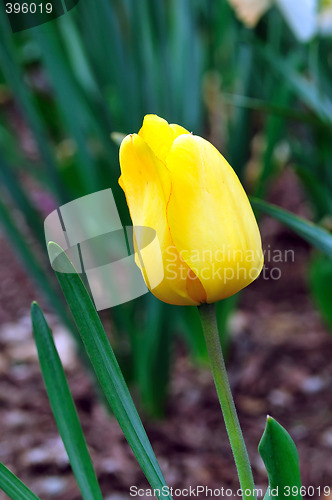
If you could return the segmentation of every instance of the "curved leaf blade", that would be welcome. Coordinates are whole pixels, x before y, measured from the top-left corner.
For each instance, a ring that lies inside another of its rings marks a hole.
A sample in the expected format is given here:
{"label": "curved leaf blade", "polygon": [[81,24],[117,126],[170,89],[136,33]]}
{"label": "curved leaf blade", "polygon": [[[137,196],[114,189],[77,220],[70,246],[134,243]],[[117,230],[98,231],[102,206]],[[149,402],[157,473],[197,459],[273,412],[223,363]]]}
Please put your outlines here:
{"label": "curved leaf blade", "polygon": [[276,219],[288,227],[313,246],[320,250],[328,256],[332,257],[332,235],[322,228],[286,210],[264,201],[256,198],[250,198],[252,206],[257,209]]}
{"label": "curved leaf blade", "polygon": [[314,260],[310,263],[309,274],[310,289],[317,307],[330,330],[332,329],[332,311],[331,307],[332,301],[332,291],[331,287],[332,275],[332,259],[327,257],[324,255],[317,255]]}
{"label": "curved leaf blade", "polygon": [[7,468],[0,462],[0,488],[13,500],[22,500],[23,498],[26,500],[41,500],[20,480]]}
{"label": "curved leaf blade", "polygon": [[34,302],[31,307],[31,314],[34,336],[37,347],[40,364],[48,396],[57,426],[69,458],[72,469],[84,500],[102,500],[102,496],[86,443],[77,413],[60,359],[54,343],[52,335],[43,313],[38,304]]}
{"label": "curved leaf blade", "polygon": [[55,242],[49,242],[49,249],[52,263],[57,258],[57,267],[65,271],[64,273],[56,273],[57,277],[70,308],[88,354],[104,393],[137,460],[152,488],[158,490],[158,498],[171,499],[171,495],[161,489],[167,486],[164,478],[129,391],[96,309],[80,277],[63,250]]}
{"label": "curved leaf blade", "polygon": [[278,498],[278,500],[286,499],[290,497],[295,500],[302,500],[302,495],[300,494],[301,484],[301,480],[299,466],[299,456],[295,445],[292,439],[286,430],[272,417],[268,416],[264,432],[258,447],[258,450],[264,462],[268,475],[269,483],[269,487],[263,500],[269,500],[272,498]]}

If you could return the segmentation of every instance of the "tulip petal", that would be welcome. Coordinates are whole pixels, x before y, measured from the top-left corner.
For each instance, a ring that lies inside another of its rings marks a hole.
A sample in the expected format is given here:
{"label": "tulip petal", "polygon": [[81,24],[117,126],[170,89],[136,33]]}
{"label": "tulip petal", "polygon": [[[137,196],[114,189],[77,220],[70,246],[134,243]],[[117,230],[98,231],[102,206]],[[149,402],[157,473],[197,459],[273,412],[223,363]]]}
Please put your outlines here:
{"label": "tulip petal", "polygon": [[197,303],[201,304],[206,302],[207,300],[207,295],[205,290],[201,282],[192,269],[189,269],[189,271],[187,277],[187,282],[186,286],[189,296],[193,298]]}
{"label": "tulip petal", "polygon": [[167,207],[167,219],[173,241],[181,257],[198,277],[206,292],[207,302],[211,303],[232,295],[251,283],[259,274],[262,268],[263,260],[259,230],[248,199],[234,171],[220,153],[207,141],[197,136],[181,135],[174,142],[167,159],[167,167],[170,173],[172,186],[170,198]]}
{"label": "tulip petal", "polygon": [[145,116],[143,123],[138,135],[144,139],[153,152],[161,161],[165,162],[168,154],[175,139],[180,135],[189,133],[184,127],[174,124],[169,125],[167,121],[156,115],[151,114]]}
{"label": "tulip petal", "polygon": [[169,126],[174,133],[174,140],[179,136],[185,134],[189,134],[189,131],[187,130],[183,127],[179,125],[175,124],[170,124]]}
{"label": "tulip petal", "polygon": [[[141,270],[147,285],[155,296],[165,302],[180,305],[196,305],[200,302],[192,297],[187,288],[187,278],[190,270],[186,263],[180,259],[179,255],[174,246],[166,219],[166,208],[171,188],[169,172],[164,165],[153,153],[141,136],[134,134],[124,138],[120,148],[120,155],[121,175],[119,182],[125,193],[133,225],[149,227],[156,231],[162,258],[161,264],[156,257],[156,249],[152,244],[140,252],[140,259],[136,259],[137,263]],[[151,289],[150,283],[153,283],[160,274],[160,265],[163,269],[164,277],[156,287]],[[198,292],[196,291],[193,296],[196,297]],[[200,286],[196,284],[195,290]]]}

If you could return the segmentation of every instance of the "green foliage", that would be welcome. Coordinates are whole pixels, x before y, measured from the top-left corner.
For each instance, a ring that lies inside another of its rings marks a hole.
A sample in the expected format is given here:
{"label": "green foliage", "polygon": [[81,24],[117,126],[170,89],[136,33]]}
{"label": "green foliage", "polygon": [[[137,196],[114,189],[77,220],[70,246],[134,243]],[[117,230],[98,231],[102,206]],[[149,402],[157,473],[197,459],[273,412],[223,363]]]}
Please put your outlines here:
{"label": "green foliage", "polygon": [[263,500],[270,500],[274,498],[282,499],[291,498],[302,500],[301,489],[301,481],[299,467],[299,459],[296,447],[288,432],[275,420],[272,417],[268,416],[265,429],[258,448],[267,470],[269,482],[269,487]]}
{"label": "green foliage", "polygon": [[57,426],[69,458],[71,466],[75,476],[84,500],[102,500],[102,496],[93,467],[82,430],[61,362],[54,343],[51,331],[40,308],[37,303],[33,303],[31,309],[31,314],[34,336],[38,352],[39,360],[48,396]]}
{"label": "green foliage", "polygon": [[[49,249],[60,261],[60,265],[68,272],[57,275],[80,333],[86,349],[105,396],[110,403],[123,432],[152,488],[160,491],[157,497],[171,499],[171,495],[162,494],[162,488],[167,486],[120,369],[92,301],[79,276],[63,251],[52,242]],[[77,413],[60,359],[54,343],[51,331],[39,306],[34,302],[31,308],[32,325],[42,373],[50,404],[74,474],[84,500],[102,500],[102,495],[92,463]],[[0,463],[0,488],[14,500],[39,500],[12,472],[10,472],[4,465]]]}
{"label": "green foliage", "polygon": [[[92,0],[83,0],[67,14],[49,23],[13,35],[3,8],[0,13],[0,103],[3,92],[5,105],[0,105],[0,165],[1,193],[0,222],[25,266],[50,304],[70,327],[70,320],[52,282],[49,266],[41,260],[33,259],[25,238],[11,211],[18,212],[39,247],[45,251],[41,214],[30,193],[25,190],[24,180],[27,175],[60,205],[100,189],[111,187],[123,224],[131,224],[124,196],[119,186],[118,143],[109,139],[138,130],[145,114],[156,113],[212,140],[230,162],[246,186],[259,198],[266,197],[274,181],[285,168],[293,169],[302,184],[313,209],[315,222],[325,221],[332,213],[331,121],[331,40],[315,39],[307,44],[298,43],[291,35],[278,11],[271,9],[254,30],[248,30],[238,22],[227,1],[185,0],[101,0],[98,5]],[[163,414],[161,395],[166,394],[170,358],[161,364],[157,379],[154,375],[161,351],[172,353],[175,334],[182,336],[194,358],[203,364],[207,358],[201,333],[195,325],[195,312],[172,309],[174,329],[168,322],[170,307],[160,304],[153,323],[142,313],[143,328],[128,325],[128,308],[134,317],[141,315],[141,309],[150,310],[150,299],[142,298],[129,307],[120,307],[114,312],[115,336],[126,335],[131,345],[131,358],[121,362],[126,372],[134,365],[134,381],[138,383],[145,406],[154,415]],[[26,133],[38,151],[33,155],[25,153],[22,146]],[[225,328],[233,307],[218,306]],[[321,236],[309,237],[310,244],[326,247]],[[278,159],[276,153],[280,145],[288,149],[287,158]],[[25,127],[17,129],[17,121],[10,119],[18,114]],[[146,360],[144,374],[140,357]],[[271,215],[280,219],[280,213],[274,211]],[[262,145],[256,150],[256,140]]]}
{"label": "green foliage", "polygon": [[11,243],[15,249],[19,257],[22,262],[30,272],[31,277],[35,280],[36,284],[44,291],[53,307],[58,312],[59,316],[68,326],[72,326],[71,322],[66,313],[64,306],[55,289],[52,282],[47,279],[39,262],[30,248],[26,243],[26,241],[5,205],[4,205],[0,199],[0,221]]}
{"label": "green foliage", "polygon": [[328,256],[332,257],[332,235],[323,228],[308,221],[274,205],[252,197],[251,202],[253,207],[258,209],[276,219],[288,227],[309,243],[323,252]]}
{"label": "green foliage", "polygon": [[0,462],[0,488],[13,500],[22,500],[23,498],[26,500],[39,500],[39,498],[23,483],[8,469]]}
{"label": "green foliage", "polygon": [[[49,270],[44,261],[36,261],[8,210],[8,206],[20,211],[27,225],[44,251],[45,246],[41,217],[20,180],[25,170],[54,197],[59,205],[100,189],[111,186],[123,224],[131,224],[124,196],[117,182],[119,176],[118,149],[110,138],[111,133],[127,133],[139,130],[144,114],[154,112],[197,132],[201,132],[202,112],[201,88],[205,63],[204,34],[199,28],[201,9],[191,7],[191,2],[141,1],[139,8],[136,1],[123,2],[104,0],[97,5],[91,0],[81,3],[68,14],[50,23],[12,35],[5,13],[1,10],[0,50],[1,70],[16,106],[22,115],[38,148],[38,157],[28,161],[21,153],[20,137],[0,114],[0,127],[7,132],[0,135],[0,145],[5,152],[11,143],[10,156],[5,154],[8,165],[1,161],[1,181],[10,196],[10,204],[1,206],[1,223],[24,265],[46,297],[49,303],[66,323],[70,325],[65,308],[55,293]],[[135,364],[134,374],[147,411],[155,415],[162,414],[167,387],[169,364],[164,354],[171,351],[170,341],[173,337],[167,319],[166,305],[159,305],[155,323],[143,326],[144,334],[133,325],[124,329],[128,316],[123,307],[114,313],[117,333],[130,337],[132,356],[127,365]],[[134,302],[131,311],[134,316],[140,314],[140,308],[148,307],[149,299]],[[47,83],[41,91],[33,82],[34,73]],[[157,364],[159,377],[154,376]],[[163,363],[158,357],[164,352]]]}
{"label": "green foliage", "polygon": [[[144,114],[156,113],[212,140],[230,162],[242,180],[258,198],[265,198],[275,180],[286,169],[292,169],[301,183],[312,208],[315,225],[261,199],[252,199],[254,208],[274,217],[326,255],[314,258],[310,272],[310,282],[314,297],[327,322],[331,325],[329,277],[331,273],[332,237],[329,231],[332,209],[331,131],[332,117],[331,39],[315,39],[305,45],[293,39],[276,9],[269,11],[254,30],[248,30],[237,21],[227,1],[185,0],[99,0],[83,0],[66,15],[50,23],[13,35],[4,11],[0,8],[0,104],[0,159],[0,220],[2,228],[31,276],[61,319],[75,334],[76,330],[52,280],[49,266],[36,256],[27,243],[26,232],[30,232],[38,249],[45,250],[41,213],[24,183],[26,174],[59,205],[100,189],[112,187],[123,225],[131,224],[124,196],[118,185],[118,136],[139,130]],[[153,415],[162,415],[175,336],[183,337],[195,361],[207,363],[207,352],[195,309],[169,307],[148,296],[112,309],[115,339],[126,335],[131,345],[131,359],[121,364],[125,371],[133,365],[133,378],[138,385],[146,410]],[[78,275],[71,273],[58,276],[98,377],[130,444],[151,484],[160,488],[164,480],[98,316]],[[273,419],[269,419],[260,447],[272,484],[283,479],[278,457],[288,452],[297,485],[301,482],[295,472],[297,456],[288,435]],[[36,342],[51,362],[68,405],[61,410],[77,424],[77,418],[48,328],[39,309],[33,306]],[[78,425],[78,442],[71,442],[51,384],[49,368],[41,363],[52,406],[70,455],[78,444],[85,451],[85,445]],[[10,471],[0,465],[0,485],[11,498],[36,498]],[[227,350],[227,326],[229,317],[236,306],[237,297],[216,305],[223,346]],[[97,488],[87,453],[83,451],[80,458],[85,464],[95,492]],[[26,134],[37,150],[32,155],[24,151],[24,138]],[[281,160],[276,153],[281,144],[288,153]],[[80,474],[74,460],[73,469],[80,483],[85,476]],[[16,114],[25,127],[17,127]]]}
{"label": "green foliage", "polygon": [[332,291],[331,287],[332,277],[332,259],[323,255],[319,255],[314,257],[310,265],[309,274],[309,280],[313,297],[322,316],[328,326],[332,331]]}
{"label": "green foliage", "polygon": [[58,260],[58,264],[65,272],[56,274],[75,321],[85,347],[104,393],[138,462],[152,487],[159,490],[165,485],[165,481],[128,389],[95,307],[80,277],[76,272],[72,264],[59,246],[54,243],[49,243],[50,253]]}

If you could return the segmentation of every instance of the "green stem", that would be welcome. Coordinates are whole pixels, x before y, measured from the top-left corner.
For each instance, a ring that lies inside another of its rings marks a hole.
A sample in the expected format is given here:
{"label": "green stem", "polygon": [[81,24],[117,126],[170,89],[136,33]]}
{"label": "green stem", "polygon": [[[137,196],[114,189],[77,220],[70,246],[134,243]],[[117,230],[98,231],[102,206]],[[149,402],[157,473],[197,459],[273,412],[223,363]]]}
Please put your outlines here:
{"label": "green stem", "polygon": [[243,500],[257,499],[253,477],[248,455],[233,399],[226,370],[225,364],[222,352],[216,319],[215,308],[214,304],[203,304],[198,308],[206,342],[215,384],[221,407],[234,458],[243,495]]}

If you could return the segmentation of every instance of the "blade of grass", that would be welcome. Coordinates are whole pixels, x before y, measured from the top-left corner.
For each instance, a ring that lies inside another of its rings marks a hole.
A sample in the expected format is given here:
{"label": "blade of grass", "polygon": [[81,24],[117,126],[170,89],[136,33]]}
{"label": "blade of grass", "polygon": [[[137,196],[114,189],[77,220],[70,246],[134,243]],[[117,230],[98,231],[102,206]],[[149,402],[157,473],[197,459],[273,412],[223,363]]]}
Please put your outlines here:
{"label": "blade of grass", "polygon": [[138,369],[139,383],[143,404],[151,416],[156,417],[162,417],[164,414],[164,406],[166,398],[170,370],[171,356],[171,338],[170,333],[171,329],[169,323],[170,318],[169,311],[163,303],[157,299],[152,294],[146,295],[146,308],[147,312],[143,327],[141,331],[136,327],[134,334],[136,338],[137,354],[136,364]]}
{"label": "blade of grass", "polygon": [[69,305],[87,351],[106,397],[110,404],[123,432],[152,488],[159,490],[158,498],[172,498],[169,494],[163,494],[162,488],[167,486],[164,478],[142,423],[140,419],[121,371],[96,310],[88,293],[75,269],[61,248],[52,241],[49,245],[50,255],[58,259],[58,266],[67,272],[61,273],[56,273],[64,294]]}
{"label": "blade of grass", "polygon": [[[271,115],[267,118],[265,128],[265,150],[262,159],[262,169],[258,179],[255,191],[255,195],[259,198],[263,198],[268,184],[271,181],[275,174],[275,169],[274,152],[277,144],[285,132],[285,120],[281,117]],[[291,95],[291,93],[288,86],[281,86],[274,91],[273,101],[279,106],[288,105]]]}
{"label": "blade of grass", "polygon": [[[142,105],[148,110],[156,110],[161,108],[157,103],[157,98],[156,91],[158,87],[155,84],[155,75],[154,70],[156,62],[160,62],[155,57],[155,45],[153,44],[152,27],[151,20],[149,13],[148,4],[146,0],[142,0],[139,4],[136,1],[132,3],[133,14],[136,20],[133,24],[134,30],[133,29],[134,39],[135,55],[134,59],[136,66],[137,81],[140,82],[140,93],[142,97]],[[139,76],[142,73],[150,76],[146,79],[140,79]]]}
{"label": "blade of grass", "polygon": [[71,14],[62,17],[61,22],[57,24],[62,35],[72,70],[76,77],[76,80],[80,82],[86,93],[92,97],[98,96],[99,90],[95,78],[90,66],[90,62],[87,58],[82,44],[82,40],[78,31],[77,26],[74,22]]}
{"label": "blade of grass", "polygon": [[27,121],[30,126],[37,141],[40,153],[45,163],[52,189],[57,194],[60,201],[65,201],[67,197],[64,186],[61,181],[61,177],[59,174],[52,150],[49,146],[49,142],[44,130],[43,123],[26,87],[21,73],[12,41],[12,35],[8,23],[8,19],[3,9],[0,9],[0,61],[3,73],[18,103],[24,114]]}
{"label": "blade of grass", "polygon": [[[230,127],[228,148],[229,152],[230,163],[233,167],[237,174],[241,179],[243,175],[243,170],[249,156],[250,150],[250,143],[252,136],[252,128],[250,124],[252,117],[252,111],[248,108],[239,108],[235,109],[233,120]],[[240,94],[250,94],[253,82],[252,80],[253,68],[253,50],[251,45],[246,46],[241,46],[239,51],[237,65],[238,82],[236,92]],[[241,144],[241,148],[239,148],[238,144]]]}
{"label": "blade of grass", "polygon": [[172,316],[177,323],[175,326],[179,331],[181,336],[183,336],[190,354],[196,363],[205,366],[209,366],[209,360],[205,340],[199,320],[199,316],[198,309],[194,307],[186,307],[184,308],[177,308],[177,315]]}
{"label": "blade of grass", "polygon": [[[315,172],[313,173],[312,169],[304,167],[301,163],[301,165],[295,167],[295,171],[299,177],[307,193],[309,199],[311,200],[313,208],[315,212],[316,219],[321,219],[327,214],[332,214],[332,204],[331,191],[327,183],[323,179],[319,172]],[[314,161],[317,161],[316,157]]]}
{"label": "blade of grass", "polygon": [[[155,27],[155,54],[154,52],[155,60],[154,64],[158,66],[158,71],[155,71],[155,84],[157,89],[159,89],[159,102],[164,117],[172,117],[172,121],[176,120],[173,114],[173,96],[171,80],[171,67],[175,65],[175,61],[169,57],[169,43],[170,35],[167,24],[168,14],[169,8],[163,0],[157,0],[149,4],[153,10],[153,16],[154,22],[149,23]],[[176,53],[172,51],[172,56],[176,57]],[[157,38],[159,43],[157,48]],[[168,75],[167,79],[164,75]]]}
{"label": "blade of grass", "polygon": [[67,15],[60,18],[58,24],[59,33],[56,34],[62,43],[60,44],[63,50],[63,62],[66,66],[66,73],[70,78],[70,84],[73,88],[73,91],[79,101],[78,106],[81,108],[86,108],[86,113],[92,128],[100,141],[103,145],[106,152],[112,153],[112,148],[109,139],[109,131],[112,130],[112,122],[108,106],[105,106],[105,102],[104,89],[99,86],[90,61],[87,54],[84,49],[82,37],[77,25],[74,21],[74,12],[71,12]]}
{"label": "blade of grass", "polygon": [[39,500],[39,498],[20,480],[7,468],[0,462],[0,488],[7,494],[10,499],[15,500]]}
{"label": "blade of grass", "polygon": [[179,2],[176,0],[172,0],[169,4],[170,25],[169,34],[169,42],[167,45],[167,65],[170,70],[168,74],[170,89],[170,96],[172,99],[172,106],[170,109],[172,121],[179,123],[183,123],[188,129],[198,130],[201,110],[201,100],[197,98],[201,92],[203,65],[202,56],[199,43],[199,27],[195,21],[193,8],[190,1],[186,0]]}
{"label": "blade of grass", "polygon": [[0,199],[0,222],[8,238],[12,244],[19,258],[32,279],[33,279],[40,290],[44,293],[50,304],[57,312],[59,316],[70,329],[71,331],[75,331],[73,324],[66,312],[63,302],[59,298],[57,293],[47,278],[44,270],[29,247],[26,243],[24,237],[20,232],[5,206]]}
{"label": "blade of grass", "polygon": [[[7,167],[11,169],[12,173],[16,178],[16,183],[21,183],[20,175],[22,174],[23,178],[27,175],[36,181],[37,184],[45,186],[45,188],[51,195],[55,195],[55,190],[47,170],[44,165],[45,160],[41,155],[38,159],[27,157],[26,152],[22,148],[22,144],[17,135],[15,129],[15,125],[12,123],[8,124],[8,118],[5,113],[1,113],[1,105],[0,107],[0,144],[1,158],[6,161]],[[63,177],[61,182],[64,182],[65,177]]]}
{"label": "blade of grass", "polygon": [[12,168],[9,167],[2,156],[0,151],[0,179],[2,184],[5,185],[11,197],[13,203],[15,203],[19,208],[22,214],[28,223],[39,244],[44,244],[45,239],[44,234],[44,229],[40,214],[37,211],[26,194],[26,193],[19,182]]}
{"label": "blade of grass", "polygon": [[323,255],[316,255],[314,259],[311,260],[309,269],[310,291],[316,305],[331,333],[332,333],[332,311],[331,307],[332,299],[332,290],[331,286],[332,274],[332,259]]}
{"label": "blade of grass", "polygon": [[48,74],[60,109],[69,133],[74,139],[77,144],[77,154],[79,161],[77,164],[77,174],[81,181],[85,189],[85,195],[98,190],[100,187],[98,176],[98,169],[95,164],[94,160],[88,145],[88,138],[92,131],[91,122],[93,116],[90,112],[82,95],[81,88],[77,85],[73,79],[73,73],[59,40],[59,36],[55,25],[51,24],[35,27],[31,34],[41,49],[43,61]]}
{"label": "blade of grass", "polygon": [[325,94],[323,94],[316,84],[311,82],[300,74],[291,63],[290,60],[286,60],[283,58],[269,47],[261,44],[256,39],[256,45],[258,52],[277,74],[281,75],[290,86],[297,97],[301,99],[317,116],[323,123],[330,127],[332,126],[332,100]]}
{"label": "blade of grass", "polygon": [[284,224],[309,243],[331,257],[332,257],[332,235],[322,228],[300,217],[299,217],[288,211],[259,199],[251,198],[251,203],[254,208],[260,210]]}
{"label": "blade of grass", "polygon": [[48,275],[29,247],[26,243],[23,236],[12,219],[7,209],[0,199],[0,222],[17,255],[31,278],[36,284],[38,288],[45,297],[50,307],[57,313],[59,317],[67,327],[72,335],[76,343],[80,357],[93,376],[94,381],[96,382],[89,359],[83,347],[82,342],[75,325],[69,313],[65,303],[62,299],[58,291],[47,277]]}
{"label": "blade of grass", "polygon": [[60,359],[54,343],[51,331],[46,321],[43,313],[38,304],[34,302],[31,307],[31,314],[34,336],[38,352],[39,360],[46,389],[55,420],[60,434],[69,458],[72,469],[84,500],[102,500],[102,496],[77,413]]}
{"label": "blade of grass", "polygon": [[[124,12],[124,5],[122,1],[119,9],[115,2],[110,2],[106,0],[100,0],[98,9],[96,9],[94,0],[87,0],[77,7],[79,27],[85,52],[90,61],[96,78],[102,91],[106,92],[111,113],[117,129],[124,132],[136,129],[143,114],[140,105],[140,97],[138,93],[138,82],[135,73],[134,63],[131,54],[132,45],[131,34],[131,24]],[[98,28],[98,36],[95,35]],[[130,6],[129,13],[132,10]]]}
{"label": "blade of grass", "polygon": [[288,119],[302,122],[317,126],[322,125],[321,121],[306,112],[301,112],[286,106],[266,101],[262,99],[254,98],[243,95],[224,93],[222,95],[223,101],[238,107],[242,107],[261,112],[265,114],[274,115],[278,117],[282,117]]}

